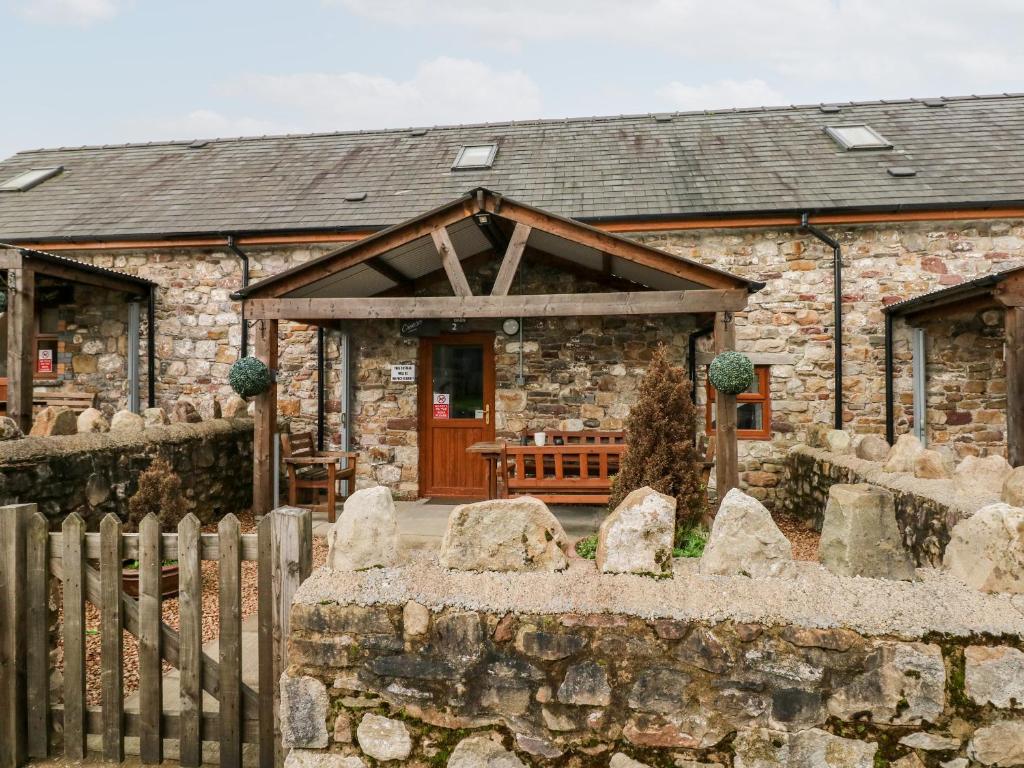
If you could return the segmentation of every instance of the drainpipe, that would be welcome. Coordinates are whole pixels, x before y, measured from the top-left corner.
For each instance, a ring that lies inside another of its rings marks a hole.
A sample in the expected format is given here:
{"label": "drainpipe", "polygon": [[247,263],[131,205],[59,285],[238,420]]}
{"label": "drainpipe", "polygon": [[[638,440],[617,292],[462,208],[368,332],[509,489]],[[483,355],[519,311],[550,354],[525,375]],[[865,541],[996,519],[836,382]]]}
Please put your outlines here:
{"label": "drainpipe", "polygon": [[156,286],[150,286],[148,294],[147,305],[147,390],[148,407],[152,408],[156,406],[155,388],[156,384],[156,341],[156,313],[155,309],[156,297]]}
{"label": "drainpipe", "polygon": [[691,401],[697,403],[697,343],[699,339],[708,336],[713,330],[713,325],[699,329],[689,335],[688,344],[688,373],[691,385]]}
{"label": "drainpipe", "polygon": [[891,446],[895,441],[894,417],[894,353],[893,330],[893,317],[887,311],[884,316],[885,328],[884,334],[885,372],[885,417],[886,439]]}
{"label": "drainpipe", "polygon": [[[249,257],[237,247],[235,236],[229,235],[227,239],[227,248],[238,257],[241,263],[242,271],[242,288],[248,287],[250,280],[250,268]],[[241,309],[241,322],[240,357],[246,357],[248,348],[248,325],[245,316],[245,306],[243,301]]]}
{"label": "drainpipe", "polygon": [[834,429],[843,430],[843,398],[842,321],[842,257],[841,246],[839,242],[818,228],[810,224],[808,214],[804,213],[801,218],[801,229],[809,233],[819,240],[832,248],[833,252],[834,331],[834,357],[835,385],[834,408]]}
{"label": "drainpipe", "polygon": [[317,440],[318,450],[323,450],[325,441],[325,330],[322,326],[317,326],[317,333]]}

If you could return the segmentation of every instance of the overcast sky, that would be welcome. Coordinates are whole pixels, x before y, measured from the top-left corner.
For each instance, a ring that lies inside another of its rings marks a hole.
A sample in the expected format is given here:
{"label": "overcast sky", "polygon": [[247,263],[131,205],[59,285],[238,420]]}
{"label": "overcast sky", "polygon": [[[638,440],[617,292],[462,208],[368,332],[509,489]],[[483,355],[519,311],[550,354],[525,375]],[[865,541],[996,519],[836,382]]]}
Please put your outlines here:
{"label": "overcast sky", "polygon": [[0,0],[2,34],[0,156],[36,147],[557,117],[1016,91],[1024,91],[1024,0],[515,0],[229,0]]}

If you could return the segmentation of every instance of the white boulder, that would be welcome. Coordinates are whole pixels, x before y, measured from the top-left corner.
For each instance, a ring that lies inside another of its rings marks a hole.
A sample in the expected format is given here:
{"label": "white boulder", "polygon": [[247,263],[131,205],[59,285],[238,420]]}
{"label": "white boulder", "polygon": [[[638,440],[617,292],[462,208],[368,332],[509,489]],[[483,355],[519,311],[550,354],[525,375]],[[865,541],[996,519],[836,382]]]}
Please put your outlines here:
{"label": "white boulder", "polygon": [[890,448],[889,444],[881,437],[873,435],[866,435],[858,441],[855,451],[856,457],[870,461],[881,462],[887,459]]}
{"label": "white boulder", "polygon": [[969,455],[964,457],[953,473],[954,489],[959,495],[970,496],[984,495],[996,499],[1000,498],[1005,480],[1012,473],[1012,468],[1003,456],[991,455],[981,458]]}
{"label": "white boulder", "polygon": [[947,570],[973,588],[988,592],[1024,593],[1024,509],[1001,503],[996,503],[984,507],[955,525],[945,551],[943,565]]}
{"label": "white boulder", "polygon": [[883,472],[904,472],[913,473],[915,461],[918,455],[924,450],[917,437],[908,433],[899,436],[888,453],[882,468]]}
{"label": "white boulder", "polygon": [[926,449],[920,452],[914,459],[914,475],[919,478],[926,479],[945,479],[950,476],[943,455],[937,451]]}
{"label": "white boulder", "polygon": [[398,563],[399,535],[396,511],[390,490],[382,485],[354,492],[345,502],[342,513],[332,528],[329,535],[328,567],[335,570],[357,571],[375,567],[388,567]]}
{"label": "white boulder", "polygon": [[824,447],[833,454],[844,455],[852,452],[852,439],[849,433],[842,430],[833,429],[824,434]]}
{"label": "white boulder", "polygon": [[122,410],[115,413],[110,422],[110,432],[138,432],[144,430],[145,424],[143,417],[128,410]]}
{"label": "white boulder", "polygon": [[745,575],[757,578],[791,575],[793,569],[792,546],[774,522],[769,512],[760,502],[737,489],[732,489],[725,496],[715,517],[711,532],[699,565],[700,573],[708,575]]}
{"label": "white boulder", "polygon": [[77,418],[77,433],[104,433],[110,431],[110,426],[109,422],[101,411],[95,408],[87,408],[80,413]]}
{"label": "white boulder", "polygon": [[890,491],[868,484],[836,484],[831,486],[825,511],[819,548],[819,560],[830,571],[839,575],[902,580],[913,580],[915,576],[914,564],[903,545],[895,515],[894,499]]}
{"label": "white boulder", "polygon": [[672,571],[672,553],[674,540],[676,499],[646,486],[629,493],[600,526],[596,559],[597,568],[603,573],[630,573],[660,575],[670,575]]}

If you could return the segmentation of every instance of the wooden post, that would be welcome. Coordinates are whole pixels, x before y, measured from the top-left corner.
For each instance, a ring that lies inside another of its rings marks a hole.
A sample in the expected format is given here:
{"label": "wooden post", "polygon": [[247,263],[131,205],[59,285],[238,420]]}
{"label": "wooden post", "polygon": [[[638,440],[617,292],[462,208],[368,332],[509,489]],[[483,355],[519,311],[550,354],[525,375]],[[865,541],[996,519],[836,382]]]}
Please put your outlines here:
{"label": "wooden post", "polygon": [[8,325],[8,339],[7,362],[8,378],[7,415],[15,421],[24,433],[28,433],[32,425],[33,378],[35,367],[34,330],[35,326],[34,273],[18,254],[15,262],[18,266],[8,269],[7,285],[8,299],[7,321]]}
{"label": "wooden post", "polygon": [[[716,392],[716,482],[719,504],[728,491],[739,486],[738,466],[737,419],[737,400],[735,395]],[[735,349],[735,326],[732,312],[719,312],[715,314],[714,337],[715,354]]]}
{"label": "wooden post", "polygon": [[26,529],[36,507],[33,503],[0,507],[0,768],[16,768],[25,762],[27,754],[26,711],[26,646],[25,642],[26,574],[25,542]]}
{"label": "wooden post", "polygon": [[201,523],[195,515],[190,513],[181,520],[178,527],[179,543],[178,557],[180,570],[179,617],[180,654],[179,658],[180,692],[179,760],[182,768],[198,768],[202,761],[201,720],[203,712],[203,698],[201,668],[202,648],[202,575],[199,542]]}
{"label": "wooden post", "polygon": [[272,509],[274,481],[273,474],[276,470],[273,460],[273,444],[276,439],[277,405],[277,395],[276,372],[278,361],[278,320],[260,320],[256,325],[255,356],[266,364],[275,375],[275,381],[267,392],[255,397],[254,440],[254,461],[253,510],[256,515],[266,514]]}
{"label": "wooden post", "polygon": [[85,576],[86,560],[84,550],[85,522],[76,512],[66,517],[62,525],[62,570],[64,666],[64,752],[66,760],[79,761],[84,759],[87,751],[86,742],[87,737],[86,716],[85,595],[86,591]]}
{"label": "wooden post", "polygon": [[139,524],[139,587],[138,613],[139,622],[138,645],[140,694],[139,713],[140,758],[143,764],[154,765],[163,762],[162,699],[161,626],[162,622],[161,535],[161,523],[151,512]]}
{"label": "wooden post", "polygon": [[101,675],[103,714],[103,757],[106,762],[120,763],[124,761],[124,736],[123,731],[124,709],[123,682],[123,617],[121,600],[123,563],[122,526],[119,517],[109,512],[101,522],[101,556],[100,560],[102,603],[101,608]]}
{"label": "wooden post", "polygon": [[1024,307],[1016,306],[1006,306],[1004,320],[1005,328],[1005,368],[1007,388],[1007,457],[1010,464],[1015,467],[1024,465]]}
{"label": "wooden post", "polygon": [[27,709],[28,756],[32,758],[45,758],[49,756],[50,714],[50,685],[51,613],[49,603],[50,598],[49,523],[41,513],[35,512],[28,522],[26,538],[26,561],[27,595],[25,640],[27,644],[27,658],[26,663],[28,704]]}

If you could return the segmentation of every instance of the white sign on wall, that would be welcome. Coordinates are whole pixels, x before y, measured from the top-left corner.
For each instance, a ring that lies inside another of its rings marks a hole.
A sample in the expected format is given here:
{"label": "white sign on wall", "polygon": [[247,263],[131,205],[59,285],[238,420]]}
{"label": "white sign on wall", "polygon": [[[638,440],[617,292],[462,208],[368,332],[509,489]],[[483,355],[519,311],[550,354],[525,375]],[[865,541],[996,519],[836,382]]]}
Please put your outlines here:
{"label": "white sign on wall", "polygon": [[414,383],[416,380],[416,364],[393,364],[390,370],[392,383]]}

